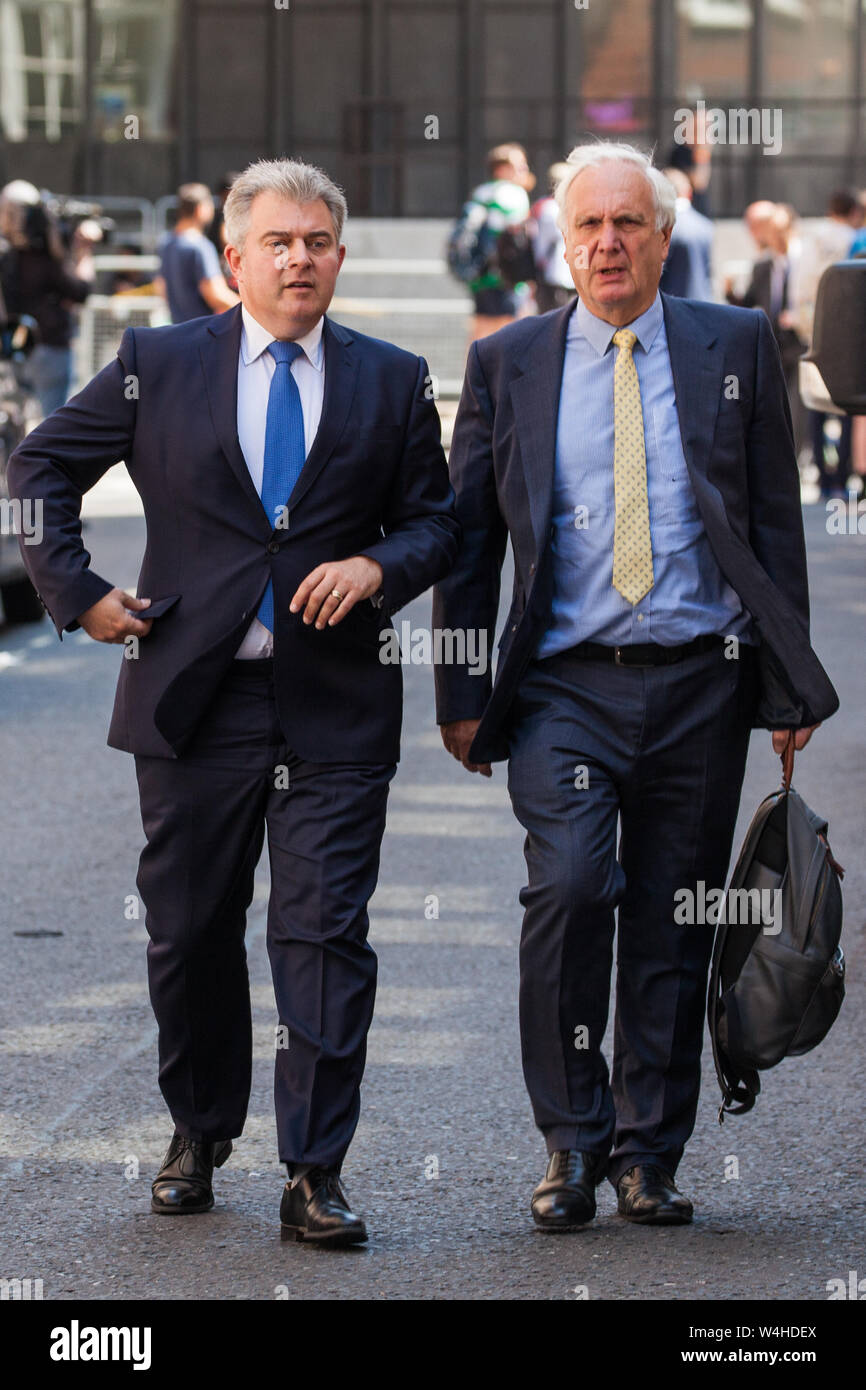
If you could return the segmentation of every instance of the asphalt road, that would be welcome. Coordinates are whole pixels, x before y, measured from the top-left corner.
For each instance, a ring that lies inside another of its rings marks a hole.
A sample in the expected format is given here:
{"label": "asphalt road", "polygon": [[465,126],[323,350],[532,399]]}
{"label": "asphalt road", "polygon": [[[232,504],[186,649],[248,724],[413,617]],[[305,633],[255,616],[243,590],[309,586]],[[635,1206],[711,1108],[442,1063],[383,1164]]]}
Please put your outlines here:
{"label": "asphalt road", "polygon": [[[523,836],[510,814],[501,764],[490,783],[468,776],[444,754],[433,720],[431,671],[407,665],[403,760],[392,791],[379,888],[371,912],[380,979],[359,1128],[344,1173],[350,1196],[369,1222],[370,1244],[362,1250],[326,1253],[279,1241],[278,1205],[283,1179],[276,1157],[271,1091],[274,1012],[265,947],[266,865],[261,864],[248,938],[257,1040],[249,1126],[216,1182],[217,1208],[205,1216],[169,1221],[149,1214],[149,1190],[172,1129],[156,1084],[155,1032],[146,992],[144,918],[135,919],[135,873],[142,839],[131,759],[104,746],[120,649],[93,644],[81,633],[58,643],[50,625],[0,630],[0,763],[2,767],[0,933],[2,1091],[0,1105],[0,1277],[42,1279],[44,1298],[271,1299],[827,1299],[827,1280],[866,1275],[862,1126],[866,788],[862,707],[866,682],[864,536],[828,536],[820,507],[806,510],[816,646],[839,687],[844,706],[797,762],[795,783],[811,805],[829,815],[833,850],[844,865],[849,994],[837,1025],[819,1050],[770,1072],[755,1112],[719,1125],[709,1048],[696,1133],[680,1169],[680,1185],[696,1202],[692,1228],[644,1230],[620,1220],[611,1188],[602,1187],[598,1220],[582,1233],[556,1238],[534,1232],[528,1202],[545,1162],[521,1079],[516,1000]],[[95,570],[132,586],[144,535],[140,518],[104,516],[87,524]],[[760,799],[778,784],[778,763],[761,731],[753,737],[740,834]],[[416,625],[429,622],[429,595],[404,614]]]}

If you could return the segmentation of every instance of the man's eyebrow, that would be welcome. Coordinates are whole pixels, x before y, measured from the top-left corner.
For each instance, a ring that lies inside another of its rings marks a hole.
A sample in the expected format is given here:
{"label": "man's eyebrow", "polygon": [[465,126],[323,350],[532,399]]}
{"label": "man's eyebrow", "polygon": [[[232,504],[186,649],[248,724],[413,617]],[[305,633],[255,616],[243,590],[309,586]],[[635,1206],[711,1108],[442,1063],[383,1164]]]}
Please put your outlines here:
{"label": "man's eyebrow", "polygon": [[[295,234],[287,229],[274,229],[263,232],[259,240],[265,240],[273,236],[284,237],[290,237]],[[328,230],[323,228],[313,230],[303,234],[305,239],[312,237],[331,237],[332,233]]]}
{"label": "man's eyebrow", "polygon": [[[635,220],[646,220],[647,214],[633,209],[626,209],[612,214],[613,220],[620,220],[623,218],[629,218]],[[579,223],[591,220],[602,220],[602,214],[596,211],[578,213],[575,220]]]}

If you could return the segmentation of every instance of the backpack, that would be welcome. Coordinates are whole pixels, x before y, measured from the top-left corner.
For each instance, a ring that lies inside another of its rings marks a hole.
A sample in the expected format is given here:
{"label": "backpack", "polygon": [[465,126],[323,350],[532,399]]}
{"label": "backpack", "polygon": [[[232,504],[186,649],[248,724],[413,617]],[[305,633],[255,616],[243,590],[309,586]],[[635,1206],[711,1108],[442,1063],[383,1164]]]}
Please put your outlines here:
{"label": "backpack", "polygon": [[480,279],[494,263],[497,237],[497,232],[490,227],[487,206],[471,197],[465,204],[450,235],[447,247],[447,264],[453,275],[463,283],[470,284]]}
{"label": "backpack", "polygon": [[[764,800],[752,820],[732,876],[714,946],[708,997],[708,1018],[716,1072],[723,1098],[718,1117],[751,1111],[761,1087],[759,1073],[774,1066],[785,1057],[801,1056],[822,1042],[839,1013],[844,996],[845,961],[839,943],[842,924],[841,868],[832,855],[827,838],[828,822],[810,809],[791,785],[794,751],[792,735],[784,752],[782,788]],[[750,909],[760,901],[761,911],[746,913],[751,921],[742,921],[742,905],[748,900]]]}
{"label": "backpack", "polygon": [[505,284],[512,288],[523,282],[535,280],[538,274],[531,236],[526,224],[509,226],[501,232],[496,242],[496,260],[500,275]]}

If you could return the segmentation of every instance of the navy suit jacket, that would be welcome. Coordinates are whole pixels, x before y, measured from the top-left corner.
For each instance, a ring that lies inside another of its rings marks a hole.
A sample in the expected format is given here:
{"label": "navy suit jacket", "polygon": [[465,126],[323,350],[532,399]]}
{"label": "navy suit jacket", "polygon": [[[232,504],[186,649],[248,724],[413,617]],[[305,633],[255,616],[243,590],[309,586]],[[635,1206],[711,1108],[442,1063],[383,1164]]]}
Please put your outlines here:
{"label": "navy suit jacket", "polygon": [[[172,757],[182,753],[226,671],[272,577],[275,594],[275,681],[280,721],[290,749],[309,762],[390,762],[398,759],[402,701],[401,666],[380,662],[380,634],[394,612],[447,573],[457,553],[459,530],[424,359],[324,319],[325,389],[320,427],[288,504],[288,526],[274,530],[251,480],[237,435],[237,376],[242,320],[240,308],[163,329],[126,329],[116,357],[75,397],[34,429],[17,448],[8,466],[11,495],[43,502],[43,542],[21,548],[31,576],[59,632],[77,627],[77,618],[114,586],[91,570],[79,520],[81,497],[110,466],[123,459],[143,502],[148,537],[136,591],[152,600],[153,627],[139,642],[138,658],[122,660],[108,743],[136,754]],[[288,609],[299,582],[318,564],[364,553],[383,566],[384,605],[359,602],[337,626],[318,631]]]}
{"label": "navy suit jacket", "polygon": [[[755,726],[777,729],[812,725],[838,709],[837,695],[810,645],[807,575],[798,475],[787,395],[778,350],[764,313],[661,295],[685,459],[708,540],[721,571],[755,621],[758,633],[762,691]],[[456,664],[436,666],[437,720],[482,719],[469,756],[478,762],[507,758],[507,719],[516,688],[550,622],[553,583],[550,548],[557,420],[568,320],[575,304],[543,316],[521,320],[472,345],[453,437],[449,464],[464,538],[456,567],[434,592],[434,625],[495,631],[504,548],[510,536],[515,561],[513,599],[500,642],[495,681]]]}

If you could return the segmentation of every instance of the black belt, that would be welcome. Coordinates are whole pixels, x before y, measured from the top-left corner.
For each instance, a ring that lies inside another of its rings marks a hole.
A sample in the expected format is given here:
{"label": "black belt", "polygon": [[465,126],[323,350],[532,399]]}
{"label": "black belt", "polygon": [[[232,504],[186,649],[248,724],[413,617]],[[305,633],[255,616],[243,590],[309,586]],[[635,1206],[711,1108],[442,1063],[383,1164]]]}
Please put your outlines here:
{"label": "black belt", "polygon": [[715,634],[704,634],[687,643],[675,646],[663,646],[656,643],[634,644],[619,646],[608,646],[591,642],[580,643],[566,650],[563,655],[583,659],[604,661],[624,666],[653,666],[673,664],[689,656],[710,650],[723,644],[725,637]]}

